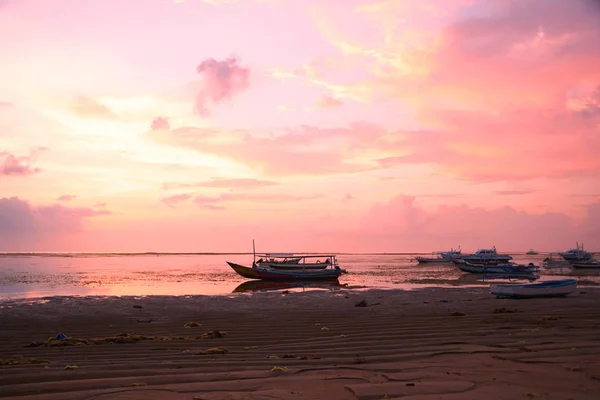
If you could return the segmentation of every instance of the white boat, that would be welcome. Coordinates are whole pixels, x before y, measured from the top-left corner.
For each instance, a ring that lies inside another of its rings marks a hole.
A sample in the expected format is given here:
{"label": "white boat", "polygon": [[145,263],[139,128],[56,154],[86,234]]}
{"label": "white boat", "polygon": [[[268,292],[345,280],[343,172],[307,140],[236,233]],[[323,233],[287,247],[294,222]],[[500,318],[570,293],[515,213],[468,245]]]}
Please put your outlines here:
{"label": "white boat", "polygon": [[536,255],[539,253],[536,250],[532,249],[531,249],[525,253],[527,254],[525,255]]}
{"label": "white boat", "polygon": [[579,243],[576,243],[576,248],[572,248],[564,252],[559,252],[558,254],[563,257],[564,260],[571,262],[575,262],[586,261],[592,259],[593,254],[584,250],[583,243],[580,247]]}
{"label": "white boat", "polygon": [[[262,268],[285,269],[303,269],[318,270],[325,269],[332,264],[330,257],[326,256],[321,257],[317,255],[315,256],[295,256],[294,254],[286,253],[268,253],[264,254],[257,254],[256,256],[261,258],[255,261],[255,265]],[[323,258],[323,260],[317,259],[319,258]]]}
{"label": "white boat", "polygon": [[459,245],[459,248],[455,250],[454,248],[449,251],[439,251],[433,253],[434,257],[427,257],[419,256],[415,257],[415,260],[420,263],[448,263],[454,260],[461,258],[461,250]]}
{"label": "white boat", "polygon": [[490,249],[479,249],[473,254],[464,255],[460,258],[468,262],[475,263],[483,261],[484,262],[509,262],[513,258],[509,255],[504,255],[498,254],[495,246]]}
{"label": "white boat", "polygon": [[596,268],[600,268],[600,261],[593,259],[586,261],[574,262],[572,265],[573,268],[583,269],[586,268],[592,269]]}
{"label": "white boat", "polygon": [[563,280],[559,280],[528,284],[490,284],[490,293],[499,297],[524,298],[541,297],[555,297],[568,295],[576,289],[578,281],[574,279],[567,279]]}

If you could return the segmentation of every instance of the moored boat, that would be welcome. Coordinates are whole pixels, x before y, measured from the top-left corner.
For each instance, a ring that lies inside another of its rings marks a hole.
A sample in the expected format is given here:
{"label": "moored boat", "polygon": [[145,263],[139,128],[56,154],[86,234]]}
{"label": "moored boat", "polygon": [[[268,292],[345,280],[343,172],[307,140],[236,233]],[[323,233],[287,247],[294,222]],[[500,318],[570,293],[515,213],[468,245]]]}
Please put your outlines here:
{"label": "moored boat", "polygon": [[576,289],[578,281],[574,279],[567,279],[563,280],[559,280],[536,283],[528,284],[494,284],[490,285],[490,293],[499,297],[522,298],[545,297],[552,297],[565,296],[571,293]]}
{"label": "moored boat", "polygon": [[[543,261],[543,266],[548,269],[557,268],[570,268],[571,264],[567,261],[558,256],[558,253],[550,253]],[[556,258],[559,257],[561,258]]]}
{"label": "moored boat", "polygon": [[576,248],[572,248],[564,252],[557,253],[564,258],[563,259],[572,263],[575,262],[579,262],[591,260],[593,258],[593,254],[584,250],[583,244],[579,245],[579,243],[576,243]]}
{"label": "moored boat", "polygon": [[525,255],[536,255],[539,253],[536,250],[532,249],[531,249],[525,253],[527,254]]}
{"label": "moored boat", "polygon": [[463,255],[461,259],[468,262],[504,262],[508,262],[512,260],[512,256],[498,253],[495,246],[490,249],[486,249],[482,248],[478,249],[475,253]]}
{"label": "moored boat", "polygon": [[305,269],[291,269],[281,270],[261,267],[254,264],[252,268],[231,262],[227,261],[227,264],[237,273],[243,277],[251,279],[276,280],[327,280],[338,279],[344,271],[337,265],[331,268],[317,270]]}
{"label": "moored boat", "polygon": [[600,268],[600,261],[594,259],[590,259],[592,260],[576,262],[572,263],[572,267],[574,268],[585,269],[589,269]]}
{"label": "moored boat", "polygon": [[531,263],[527,265],[510,263],[493,265],[476,264],[474,263],[465,262],[463,263],[457,264],[459,269],[465,272],[485,274],[509,274],[513,275],[518,274],[530,274],[539,271],[538,267]]}
{"label": "moored boat", "polygon": [[461,250],[459,245],[459,248],[455,250],[454,248],[449,251],[442,251],[434,252],[432,257],[427,257],[419,256],[415,257],[415,260],[420,263],[448,263],[454,260],[461,258]]}
{"label": "moored boat", "polygon": [[[307,259],[312,260],[313,258],[298,256],[293,255],[295,254],[281,253],[268,253],[266,254],[257,254],[256,256],[261,258],[255,262],[256,265],[262,267],[266,267],[278,269],[299,269],[297,268],[306,269],[325,269],[332,261],[326,256],[320,258],[325,258],[324,262],[319,259],[313,262],[307,262]],[[315,258],[320,256],[314,256]]]}

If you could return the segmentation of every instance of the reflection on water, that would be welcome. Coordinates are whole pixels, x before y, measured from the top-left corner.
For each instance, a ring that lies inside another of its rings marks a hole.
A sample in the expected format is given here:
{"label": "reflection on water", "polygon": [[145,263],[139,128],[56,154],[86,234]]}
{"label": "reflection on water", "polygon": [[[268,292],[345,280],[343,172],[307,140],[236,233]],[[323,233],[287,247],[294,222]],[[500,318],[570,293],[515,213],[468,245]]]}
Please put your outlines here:
{"label": "reflection on water", "polygon": [[[252,255],[189,255],[153,254],[131,255],[84,255],[71,254],[64,256],[0,255],[0,298],[30,298],[60,295],[101,295],[105,296],[134,295],[211,295],[270,290],[333,290],[341,288],[386,288],[411,289],[432,286],[481,286],[500,281],[513,282],[529,282],[538,276],[517,277],[469,274],[461,272],[454,264],[417,264],[414,260],[414,254],[388,255],[338,255],[339,265],[349,271],[334,283],[286,282],[262,282],[248,281],[239,276],[226,265],[226,260],[248,265],[252,259]],[[600,284],[600,270],[576,270],[568,268],[541,269],[540,280],[561,279],[568,277],[577,277],[581,284]],[[528,256],[524,255],[513,255],[515,262],[541,265],[545,255]]]}

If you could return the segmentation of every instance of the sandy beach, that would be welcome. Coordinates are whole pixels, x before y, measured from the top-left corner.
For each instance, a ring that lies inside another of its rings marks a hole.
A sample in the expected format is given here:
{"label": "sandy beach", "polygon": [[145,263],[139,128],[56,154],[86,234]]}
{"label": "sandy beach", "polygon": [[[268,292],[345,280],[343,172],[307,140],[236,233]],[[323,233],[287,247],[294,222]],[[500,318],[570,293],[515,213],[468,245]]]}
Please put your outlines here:
{"label": "sandy beach", "polygon": [[[485,289],[470,289],[427,289],[412,291],[371,291],[271,292],[228,296],[80,297],[54,297],[42,302],[19,300],[2,302],[0,310],[0,397],[11,399],[188,399],[397,399],[597,399],[600,392],[599,289],[581,288],[564,299],[498,300]],[[70,337],[67,341],[48,340],[61,332]]]}

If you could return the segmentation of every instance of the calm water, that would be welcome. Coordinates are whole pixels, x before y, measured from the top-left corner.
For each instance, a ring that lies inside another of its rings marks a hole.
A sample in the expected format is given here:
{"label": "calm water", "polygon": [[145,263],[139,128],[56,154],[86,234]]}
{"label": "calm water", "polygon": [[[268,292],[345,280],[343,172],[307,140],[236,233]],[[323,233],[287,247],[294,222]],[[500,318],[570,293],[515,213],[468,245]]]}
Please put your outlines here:
{"label": "calm water", "polygon": [[[488,285],[490,281],[476,275],[462,272],[452,264],[418,264],[413,261],[415,254],[390,255],[339,255],[338,259],[341,267],[349,271],[338,280],[341,286],[313,283],[303,287],[250,281],[239,276],[225,264],[225,260],[247,265],[251,264],[252,255],[176,255],[164,254],[142,255],[94,255],[30,256],[0,255],[0,299],[32,298],[59,295],[198,295],[219,295],[243,292],[277,289],[306,290],[325,290],[346,287],[359,289],[370,288],[380,288],[413,289],[423,287],[435,287]],[[542,268],[540,280],[557,279],[576,276],[580,278],[580,284],[600,284],[600,271],[589,270],[585,271],[562,269],[547,270]],[[545,255],[529,256],[512,254],[515,262],[540,265]]]}

